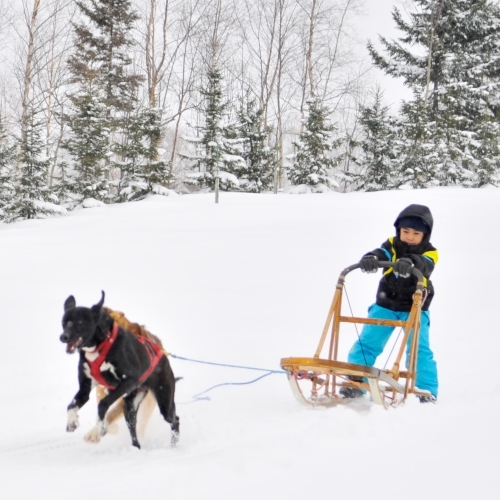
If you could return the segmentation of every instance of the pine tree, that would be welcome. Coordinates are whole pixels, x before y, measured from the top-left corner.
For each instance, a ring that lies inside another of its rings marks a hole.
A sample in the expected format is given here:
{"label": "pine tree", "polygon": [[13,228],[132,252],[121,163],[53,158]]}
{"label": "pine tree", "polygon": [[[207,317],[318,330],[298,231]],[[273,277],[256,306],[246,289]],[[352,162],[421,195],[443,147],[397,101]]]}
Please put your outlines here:
{"label": "pine tree", "polygon": [[89,0],[85,1],[75,1],[84,17],[84,22],[74,24],[75,38],[75,53],[69,60],[69,64],[73,77],[73,83],[93,81],[103,92],[104,103],[108,110],[108,118],[112,122],[121,118],[120,113],[133,111],[135,107],[137,90],[143,78],[139,74],[132,72],[132,61],[129,53],[135,44],[132,34],[134,23],[139,18],[138,14],[134,11],[130,0]]}
{"label": "pine tree", "polygon": [[3,121],[0,116],[0,219],[4,219],[4,207],[11,203],[14,195],[15,175],[15,169],[17,157],[17,143],[9,137],[5,129]]}
{"label": "pine tree", "polygon": [[205,89],[200,90],[203,99],[199,111],[203,121],[203,125],[197,127],[200,137],[185,139],[196,147],[195,155],[182,155],[191,162],[191,168],[194,172],[187,174],[186,183],[202,187],[215,188],[215,179],[219,177],[219,186],[221,190],[237,190],[239,186],[238,177],[231,172],[239,171],[239,165],[245,165],[244,159],[240,156],[232,154],[233,149],[227,144],[237,139],[234,131],[227,123],[228,103],[225,99],[222,87],[222,75],[219,68],[209,70],[207,76],[208,82]]}
{"label": "pine tree", "polygon": [[72,156],[74,163],[73,167],[75,172],[73,182],[70,187],[81,201],[88,198],[92,198],[102,201],[108,200],[109,196],[110,183],[105,173],[109,173],[108,166],[106,159],[110,153],[109,149],[110,133],[106,118],[107,111],[98,94],[94,94],[94,90],[90,85],[88,89],[83,89],[82,93],[71,96],[73,107],[73,114],[69,120],[70,132],[68,140],[63,145]]}
{"label": "pine tree", "polygon": [[[132,61],[129,54],[135,43],[132,34],[134,23],[138,18],[130,0],[89,0],[76,2],[82,16],[82,21],[74,24],[75,51],[68,61],[71,76],[71,82],[77,89],[71,98],[73,106],[71,117],[72,129],[72,138],[67,143],[67,148],[75,157],[75,169],[79,175],[83,175],[83,179],[76,181],[76,186],[84,185],[85,191],[81,193],[86,197],[91,196],[101,200],[110,200],[109,194],[111,170],[118,162],[113,163],[113,155],[120,152],[121,145],[128,140],[122,136],[127,132],[127,125],[137,108],[137,91],[143,78],[132,70]],[[92,139],[92,150],[86,156],[81,148],[88,139]]]}
{"label": "pine tree", "polygon": [[[59,176],[53,178],[55,182],[52,188],[52,191],[59,200],[61,205],[70,209],[74,208],[75,202],[75,194],[74,184],[68,173],[68,163],[65,161],[59,161],[57,165]],[[77,196],[78,201],[82,198]]]}
{"label": "pine tree", "polygon": [[37,119],[31,111],[25,139],[20,142],[20,167],[16,179],[13,196],[10,202],[4,206],[5,222],[12,222],[24,219],[42,218],[48,215],[65,214],[66,210],[58,204],[58,199],[51,191],[47,184],[48,170],[50,163],[50,159],[45,157],[45,144],[42,138],[42,122]]}
{"label": "pine tree", "polygon": [[[500,116],[496,97],[500,90],[500,61],[497,56],[500,50],[500,7],[490,0],[414,0],[415,9],[407,22],[398,9],[394,9],[393,16],[397,26],[404,34],[397,42],[380,38],[387,56],[380,55],[370,43],[368,47],[375,64],[384,70],[387,74],[404,79],[405,84],[413,91],[414,99],[406,103],[401,112],[403,121],[409,121],[424,108],[427,118],[425,123],[420,119],[420,125],[412,130],[420,134],[424,128],[426,140],[433,143],[431,155],[428,146],[422,146],[426,155],[419,160],[430,164],[425,166],[426,176],[433,174],[424,185],[432,184],[436,181],[441,185],[458,184],[475,186],[496,182],[494,161],[488,168],[484,167],[484,158],[479,157],[480,152],[488,157],[496,157],[498,146],[493,138],[495,128]],[[409,146],[416,146],[417,136],[406,136]],[[478,141],[483,143],[479,148]]]}
{"label": "pine tree", "polygon": [[120,185],[119,194],[117,201],[132,201],[142,199],[150,193],[163,193],[168,192],[166,187],[171,179],[169,162],[160,160],[160,142],[163,135],[161,110],[148,108],[141,111],[138,116],[130,120],[129,127],[125,136],[128,142],[117,151],[124,157],[125,161],[120,167],[123,175]]}
{"label": "pine tree", "polygon": [[389,116],[388,107],[383,105],[383,92],[376,90],[372,104],[361,108],[360,115],[360,125],[362,129],[362,137],[358,145],[360,153],[354,160],[360,169],[360,173],[350,175],[357,181],[357,190],[368,191],[388,190],[397,187],[401,182],[399,167],[397,146],[398,132],[398,124],[394,118]]}
{"label": "pine tree", "polygon": [[287,175],[293,185],[306,185],[314,192],[320,192],[339,185],[329,171],[338,164],[338,158],[332,157],[332,152],[341,145],[341,140],[334,138],[335,125],[327,124],[328,110],[318,98],[312,98],[307,101],[308,111],[303,132],[299,135],[299,140],[293,143],[297,151],[294,156],[293,163],[287,167]]}
{"label": "pine tree", "polygon": [[257,109],[255,101],[246,97],[238,111],[238,121],[235,128],[239,141],[231,148],[234,154],[242,157],[246,163],[239,162],[235,164],[236,169],[232,172],[237,176],[240,184],[241,191],[258,193],[272,189],[274,180],[274,172],[277,167],[277,158],[276,151],[267,145],[272,128],[264,125],[263,120],[264,113],[262,109]]}
{"label": "pine tree", "polygon": [[486,118],[476,129],[475,140],[470,142],[469,147],[473,150],[471,156],[476,160],[473,169],[475,176],[473,185],[479,187],[490,184],[497,186],[500,185],[500,125],[498,121]]}
{"label": "pine tree", "polygon": [[429,108],[421,100],[417,99],[412,102],[403,104],[401,113],[404,118],[400,128],[403,138],[396,151],[397,164],[399,164],[398,181],[394,187],[398,188],[405,186],[417,189],[431,187],[439,184],[438,175],[438,169],[441,159],[437,153],[435,128],[428,115]]}

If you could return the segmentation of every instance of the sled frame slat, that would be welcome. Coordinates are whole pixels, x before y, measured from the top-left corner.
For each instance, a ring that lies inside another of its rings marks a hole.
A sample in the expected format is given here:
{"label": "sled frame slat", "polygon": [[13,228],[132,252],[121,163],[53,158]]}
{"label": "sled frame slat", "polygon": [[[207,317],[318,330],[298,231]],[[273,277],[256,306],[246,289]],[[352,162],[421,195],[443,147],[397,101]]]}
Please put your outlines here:
{"label": "sled frame slat", "polygon": [[[337,282],[335,292],[317,348],[312,358],[283,358],[280,365],[287,373],[294,394],[303,404],[330,406],[347,402],[337,394],[337,387],[348,387],[368,390],[374,403],[387,407],[387,401],[392,399],[392,404],[396,404],[396,395],[400,397],[399,402],[403,402],[410,393],[420,394],[415,384],[423,289],[423,274],[413,267],[412,272],[417,278],[417,284],[410,312],[406,321],[341,316],[341,308],[345,277],[353,270],[359,268],[359,264],[355,264],[343,270]],[[399,346],[393,366],[389,371],[369,366],[350,363],[338,360],[338,355],[340,336],[340,327],[342,323],[369,324],[404,328],[405,332]],[[310,380],[312,384],[311,397],[304,395],[299,385],[299,380]],[[400,371],[401,361],[410,338],[407,371]],[[321,358],[329,332],[330,334],[327,357]],[[379,267],[386,268],[394,266],[390,262],[379,262]],[[381,388],[380,382],[387,385]],[[401,377],[402,383],[398,382]]]}

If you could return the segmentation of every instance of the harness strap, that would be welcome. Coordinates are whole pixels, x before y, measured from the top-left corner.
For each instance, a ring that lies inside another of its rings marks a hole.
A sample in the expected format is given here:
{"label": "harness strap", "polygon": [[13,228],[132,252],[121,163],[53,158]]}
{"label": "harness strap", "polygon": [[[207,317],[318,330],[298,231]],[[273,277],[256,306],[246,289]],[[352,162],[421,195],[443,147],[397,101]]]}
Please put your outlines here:
{"label": "harness strap", "polygon": [[107,383],[102,375],[100,368],[103,363],[117,336],[119,327],[114,322],[113,327],[109,333],[104,341],[98,346],[96,350],[99,354],[95,360],[91,361],[87,359],[90,368],[90,372],[93,378],[101,385],[102,385],[108,389],[113,389],[113,387]]}
{"label": "harness strap", "polygon": [[[113,390],[115,387],[109,384],[104,378],[101,371],[101,367],[107,356],[117,336],[119,327],[117,323],[114,322],[112,330],[109,333],[104,341],[98,346],[96,350],[99,354],[97,358],[92,361],[87,358],[86,360],[89,365],[91,374],[98,384],[102,385],[109,390]],[[159,345],[150,340],[143,337],[136,337],[137,339],[144,347],[149,356],[150,364],[149,368],[145,371],[139,379],[140,382],[145,381],[156,367],[159,361],[164,354]]]}
{"label": "harness strap", "polygon": [[159,361],[164,354],[160,346],[151,340],[144,337],[136,337],[144,346],[149,356],[150,360],[150,367],[146,371],[140,378],[139,381],[142,382],[148,378],[157,365]]}

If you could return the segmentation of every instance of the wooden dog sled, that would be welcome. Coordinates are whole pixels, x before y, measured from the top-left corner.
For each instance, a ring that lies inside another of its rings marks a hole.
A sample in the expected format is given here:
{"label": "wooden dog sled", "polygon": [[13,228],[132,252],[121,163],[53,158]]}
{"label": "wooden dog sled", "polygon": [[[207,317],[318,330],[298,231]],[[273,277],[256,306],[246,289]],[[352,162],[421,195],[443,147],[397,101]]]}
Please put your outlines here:
{"label": "wooden dog sled", "polygon": [[[366,390],[370,394],[372,401],[385,407],[397,405],[405,401],[409,394],[424,395],[429,396],[428,392],[416,390],[415,384],[421,310],[424,290],[423,275],[418,269],[413,268],[412,272],[417,278],[418,283],[413,298],[413,304],[407,320],[402,321],[341,316],[342,300],[346,275],[359,267],[359,262],[343,270],[338,280],[334,296],[318,346],[313,357],[291,357],[281,359],[281,368],[286,371],[292,391],[298,401],[306,405],[319,406],[332,406],[349,403],[355,400],[342,398],[337,391],[342,387],[358,388]],[[338,353],[341,323],[374,324],[404,328],[404,333],[392,369],[383,369],[345,362],[338,360]],[[400,370],[400,364],[411,334],[411,343],[406,370]],[[381,261],[378,265],[383,268],[391,268],[394,263]],[[329,335],[328,351],[325,358],[321,356]]]}

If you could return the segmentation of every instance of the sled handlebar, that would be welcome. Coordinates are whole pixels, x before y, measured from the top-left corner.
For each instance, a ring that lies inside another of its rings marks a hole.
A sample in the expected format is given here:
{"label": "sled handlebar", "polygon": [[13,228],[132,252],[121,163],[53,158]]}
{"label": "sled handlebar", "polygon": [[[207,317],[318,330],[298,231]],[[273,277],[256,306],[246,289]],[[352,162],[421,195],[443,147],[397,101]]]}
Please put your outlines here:
{"label": "sled handlebar", "polygon": [[[414,266],[411,271],[413,275],[417,276],[417,290],[423,290],[423,281],[424,277],[421,271]],[[344,269],[341,274],[339,278],[339,283],[343,283],[347,274],[356,269],[360,268],[360,263],[358,262]],[[383,261],[379,261],[378,265],[382,268],[390,268],[394,266],[394,262]]]}

